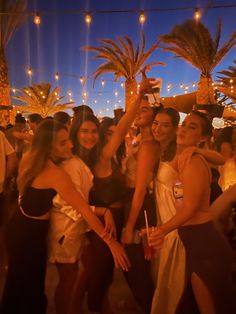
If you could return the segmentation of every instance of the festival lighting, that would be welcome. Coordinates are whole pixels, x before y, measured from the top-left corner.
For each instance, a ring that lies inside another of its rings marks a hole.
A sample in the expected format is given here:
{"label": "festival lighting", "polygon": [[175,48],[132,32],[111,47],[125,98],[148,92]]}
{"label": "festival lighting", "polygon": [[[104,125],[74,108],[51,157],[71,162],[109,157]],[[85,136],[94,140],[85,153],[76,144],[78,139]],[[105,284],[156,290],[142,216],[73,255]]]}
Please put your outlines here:
{"label": "festival lighting", "polygon": [[87,12],[85,15],[85,21],[88,26],[90,25],[92,20],[91,13]]}
{"label": "festival lighting", "polygon": [[41,19],[38,13],[36,13],[34,19],[34,24],[38,26],[41,22]]}
{"label": "festival lighting", "polygon": [[199,8],[195,8],[195,10],[194,17],[196,21],[199,21],[201,17],[201,12]]}
{"label": "festival lighting", "polygon": [[59,73],[57,71],[55,74],[55,80],[59,80]]}
{"label": "festival lighting", "polygon": [[29,76],[32,76],[33,72],[31,68],[28,68],[27,73]]}
{"label": "festival lighting", "polygon": [[139,21],[142,26],[145,22],[146,20],[146,17],[143,10],[140,12],[139,19]]}

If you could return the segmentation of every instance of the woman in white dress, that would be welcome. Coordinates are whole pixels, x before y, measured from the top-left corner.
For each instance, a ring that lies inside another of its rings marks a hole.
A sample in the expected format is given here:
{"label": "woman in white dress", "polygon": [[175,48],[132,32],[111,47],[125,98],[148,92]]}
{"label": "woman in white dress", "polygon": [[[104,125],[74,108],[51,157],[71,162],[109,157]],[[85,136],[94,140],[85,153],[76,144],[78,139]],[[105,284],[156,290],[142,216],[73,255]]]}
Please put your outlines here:
{"label": "woman in white dress", "polygon": [[[178,183],[179,173],[170,165],[170,161],[174,158],[176,151],[176,133],[179,122],[179,115],[177,111],[172,108],[165,108],[157,114],[153,123],[152,129],[154,137],[160,144],[162,153],[161,158],[155,182],[155,191],[157,202],[157,214],[159,223],[163,224],[171,219],[176,213],[175,203],[178,196],[173,191],[174,184]],[[182,293],[184,287],[185,269],[185,250],[183,244],[178,235],[178,231],[174,230],[167,234],[165,238],[164,244],[160,251],[158,263],[157,283],[153,299],[151,313],[174,314]],[[202,154],[210,162],[218,164],[222,164],[224,160],[220,154],[211,150],[201,149],[195,148],[195,151]],[[189,152],[185,152],[187,157]],[[175,191],[178,192],[177,188]]]}

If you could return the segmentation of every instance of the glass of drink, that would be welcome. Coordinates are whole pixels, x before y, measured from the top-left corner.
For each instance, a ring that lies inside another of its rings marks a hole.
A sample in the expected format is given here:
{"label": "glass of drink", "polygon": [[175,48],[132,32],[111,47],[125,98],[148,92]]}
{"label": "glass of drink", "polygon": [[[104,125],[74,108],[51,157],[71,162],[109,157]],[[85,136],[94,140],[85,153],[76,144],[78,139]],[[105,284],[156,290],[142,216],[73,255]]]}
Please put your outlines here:
{"label": "glass of drink", "polygon": [[143,246],[144,254],[145,259],[150,261],[150,260],[154,258],[155,254],[155,250],[154,247],[150,246],[149,243],[149,238],[152,228],[155,228],[153,227],[148,229],[143,229],[141,233],[142,235],[142,242]]}

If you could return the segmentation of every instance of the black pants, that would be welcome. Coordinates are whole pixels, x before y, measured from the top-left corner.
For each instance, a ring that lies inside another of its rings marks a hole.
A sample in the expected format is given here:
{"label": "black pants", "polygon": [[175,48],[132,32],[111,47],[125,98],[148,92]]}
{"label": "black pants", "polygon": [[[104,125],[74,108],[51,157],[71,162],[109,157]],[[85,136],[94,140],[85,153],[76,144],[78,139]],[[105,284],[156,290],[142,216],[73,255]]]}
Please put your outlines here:
{"label": "black pants", "polygon": [[[125,277],[130,288],[137,303],[141,309],[145,314],[149,314],[151,309],[152,300],[154,292],[154,288],[152,276],[151,277],[150,262],[146,260],[145,261],[143,248],[142,243],[137,244],[133,244],[125,246],[126,253],[131,263],[131,267],[128,272],[124,272]],[[156,215],[155,203],[153,198],[151,194],[150,195],[147,190],[143,203],[142,207],[135,225],[135,229],[139,230],[145,227],[144,209],[145,211],[146,209],[148,217],[150,226],[154,226],[157,224]],[[134,192],[134,188],[129,188],[127,192],[125,200],[125,221],[127,221],[129,214],[132,200]]]}
{"label": "black pants", "polygon": [[125,249],[127,255],[131,263],[131,267],[128,272],[124,272],[124,275],[130,288],[137,303],[141,309],[145,314],[149,314],[151,309],[152,300],[154,292],[154,287],[150,269],[150,262],[144,259],[144,255],[143,248],[142,244],[132,244],[126,246]]}
{"label": "black pants", "polygon": [[[114,262],[113,257],[109,248],[107,245],[95,232],[91,231],[89,234],[89,238],[91,247],[91,257],[92,261],[88,264],[92,265],[89,270],[88,287],[88,307],[90,311],[99,312],[102,310],[103,299],[108,289],[112,282],[114,269]],[[118,208],[116,209],[109,209],[111,210],[116,227],[117,234],[117,238],[120,239],[121,232],[123,223],[123,208]]]}
{"label": "black pants", "polygon": [[47,244],[46,240],[48,228],[48,220],[36,220],[25,217],[18,211],[17,211],[7,227],[6,239],[8,258],[8,270],[3,295],[1,307],[1,314],[45,314],[46,312],[47,299],[44,290],[44,284],[46,271],[47,251]]}

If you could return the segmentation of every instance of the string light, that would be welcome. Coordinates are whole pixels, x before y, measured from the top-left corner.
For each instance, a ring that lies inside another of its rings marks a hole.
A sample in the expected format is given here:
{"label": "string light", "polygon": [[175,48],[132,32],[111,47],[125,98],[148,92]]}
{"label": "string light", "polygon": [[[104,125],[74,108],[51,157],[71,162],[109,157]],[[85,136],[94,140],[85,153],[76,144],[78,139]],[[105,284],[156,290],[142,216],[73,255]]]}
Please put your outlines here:
{"label": "string light", "polygon": [[68,91],[68,96],[72,96],[72,95],[71,91]]}
{"label": "string light", "polygon": [[118,92],[116,91],[115,90],[114,94],[117,98],[118,95]]}
{"label": "string light", "polygon": [[101,82],[102,87],[103,86],[105,85],[105,81],[103,79]]}
{"label": "string light", "polygon": [[230,79],[230,83],[233,83],[233,79]]}
{"label": "string light", "polygon": [[53,94],[56,96],[59,94],[56,92]]}
{"label": "string light", "polygon": [[15,93],[16,91],[15,87],[14,89],[13,87],[12,92]]}
{"label": "string light", "polygon": [[139,21],[142,26],[145,22],[146,20],[146,17],[143,10],[140,12],[139,19]]}
{"label": "string light", "polygon": [[120,85],[123,89],[124,86],[124,83],[122,81]]}
{"label": "string light", "polygon": [[135,93],[132,91],[129,93],[132,95]]}
{"label": "string light", "polygon": [[88,26],[90,25],[92,20],[91,13],[89,12],[88,11],[85,15],[85,21]]}
{"label": "string light", "polygon": [[200,21],[199,20],[201,17],[201,12],[199,8],[195,8],[195,10],[194,17],[196,21]]}
{"label": "string light", "polygon": [[33,73],[31,68],[28,68],[27,73],[29,76],[32,76],[32,72]]}
{"label": "string light", "polygon": [[59,73],[57,71],[55,74],[55,80],[59,80]]}
{"label": "string light", "polygon": [[81,75],[79,79],[81,84],[83,84],[84,80],[82,76]]}
{"label": "string light", "polygon": [[41,19],[38,13],[36,13],[34,19],[34,24],[38,26],[41,22]]}
{"label": "string light", "polygon": [[87,96],[87,92],[85,92],[87,91],[83,92],[83,97],[86,98]]}

